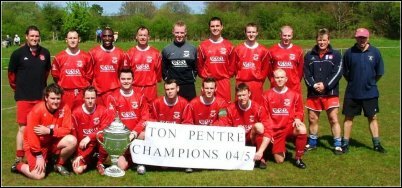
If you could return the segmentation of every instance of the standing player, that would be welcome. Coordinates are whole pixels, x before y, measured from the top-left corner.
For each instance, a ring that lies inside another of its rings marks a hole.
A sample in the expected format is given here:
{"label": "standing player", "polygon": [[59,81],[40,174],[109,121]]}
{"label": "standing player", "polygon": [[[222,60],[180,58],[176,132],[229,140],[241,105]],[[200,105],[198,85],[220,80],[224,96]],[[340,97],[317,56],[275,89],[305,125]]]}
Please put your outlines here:
{"label": "standing player", "polygon": [[47,49],[39,45],[40,37],[40,30],[35,26],[29,26],[26,30],[25,34],[26,40],[26,44],[13,52],[10,58],[8,69],[8,75],[9,83],[14,92],[14,98],[17,106],[16,115],[17,122],[19,126],[16,138],[16,163],[20,162],[24,156],[23,143],[23,138],[24,132],[27,122],[27,116],[35,104],[39,103],[43,97],[43,91],[47,84],[47,80],[51,67],[50,53]]}
{"label": "standing player", "polygon": [[149,29],[143,26],[142,26],[137,29],[137,33],[135,38],[138,44],[127,52],[129,66],[132,68],[134,74],[133,87],[135,93],[142,93],[146,98],[149,105],[152,101],[157,98],[157,82],[160,82],[162,80],[161,73],[161,56],[159,51],[155,48],[148,45],[150,37]]}
{"label": "standing player", "polygon": [[234,74],[235,69],[235,65],[233,62],[233,54],[232,56],[233,47],[232,43],[221,36],[223,28],[223,24],[220,18],[214,17],[209,20],[210,37],[206,40],[201,43],[198,48],[198,57],[197,67],[199,76],[203,79],[210,77],[215,78],[217,85],[217,96],[221,97],[230,103],[231,101],[231,90],[230,79]]}
{"label": "standing player", "polygon": [[270,123],[273,129],[273,141],[272,152],[277,163],[283,163],[286,156],[286,147],[285,142],[290,138],[295,139],[295,147],[296,152],[295,157],[295,164],[298,168],[305,169],[306,167],[305,163],[301,159],[304,153],[304,148],[307,142],[306,129],[305,125],[302,123],[301,119],[303,116],[303,107],[300,103],[300,94],[294,91],[285,85],[287,81],[286,72],[282,69],[278,69],[274,71],[274,78],[276,82],[275,87],[270,89],[264,93],[264,105],[269,115],[272,122]]}
{"label": "standing player", "polygon": [[306,104],[306,108],[308,109],[309,119],[309,128],[310,132],[308,144],[305,149],[309,150],[316,149],[318,140],[318,124],[320,112],[324,109],[327,113],[328,119],[331,126],[331,129],[334,141],[334,154],[342,154],[341,141],[341,129],[338,120],[339,98],[339,81],[342,76],[342,64],[341,55],[339,51],[333,49],[330,43],[329,31],[325,28],[319,30],[316,37],[317,43],[312,50],[307,53],[305,57],[304,72],[304,77],[308,90],[308,94]]}
{"label": "standing player", "polygon": [[93,74],[92,66],[93,63],[90,55],[87,53],[79,49],[79,44],[80,40],[78,32],[74,30],[70,30],[67,34],[66,41],[67,45],[67,49],[63,51],[56,55],[53,61],[51,73],[55,82],[63,89],[64,93],[63,97],[62,102],[70,106],[71,109],[73,109],[77,106],[81,105],[83,102],[82,98],[83,94],[83,89],[91,85]]}
{"label": "standing player", "polygon": [[[300,47],[292,43],[293,33],[293,29],[289,26],[282,26],[280,34],[281,42],[269,48],[269,51],[271,59],[269,66],[268,78],[270,81],[270,88],[275,87],[276,83],[274,76],[273,71],[279,68],[283,69],[285,71],[288,78],[288,82],[286,84],[287,87],[294,91],[299,93],[301,95],[299,104],[303,104],[301,81],[303,77],[303,70],[304,64],[303,49]],[[304,117],[299,120],[303,121]]]}
{"label": "standing player", "polygon": [[221,117],[226,113],[226,109],[229,104],[223,99],[215,96],[216,88],[216,83],[214,78],[207,77],[209,78],[204,79],[202,84],[201,91],[201,96],[194,98],[189,104],[189,109],[191,113],[192,121],[188,122],[187,123],[188,117],[184,123],[199,125],[210,125],[218,119],[220,114]]}
{"label": "standing player", "polygon": [[379,135],[379,127],[377,117],[379,110],[378,100],[379,96],[379,92],[377,87],[377,83],[384,74],[384,63],[380,51],[375,47],[369,43],[369,31],[364,28],[359,28],[356,30],[355,37],[356,43],[346,51],[343,57],[343,66],[344,70],[343,75],[348,83],[346,87],[342,113],[345,115],[344,124],[344,131],[343,144],[342,148],[345,152],[349,152],[349,141],[352,129],[353,121],[354,117],[360,115],[363,108],[364,116],[368,119],[374,150],[381,153],[386,153],[386,150],[381,146]]}
{"label": "standing player", "polygon": [[102,32],[102,45],[98,46],[94,48],[89,51],[93,59],[93,80],[92,84],[96,89],[98,93],[97,104],[102,104],[106,106],[106,100],[109,95],[120,87],[119,81],[119,77],[118,73],[123,67],[128,66],[126,60],[126,55],[123,50],[113,45],[114,37],[114,32],[110,27],[106,27]]}
{"label": "standing player", "polygon": [[[109,104],[109,109],[113,116],[114,115],[118,114],[118,115],[122,122],[131,132],[130,136],[130,140],[135,138],[144,139],[145,121],[149,120],[149,107],[144,94],[135,92],[132,86],[134,76],[132,70],[128,68],[125,68],[120,71],[119,75],[120,85],[120,89],[114,91],[107,99],[107,104]],[[128,167],[133,165],[129,149],[127,149],[123,155],[119,157],[117,166],[125,171]]]}
{"label": "standing player", "polygon": [[[77,140],[78,145],[75,158],[72,163],[73,171],[77,174],[82,174],[87,167],[92,162],[97,161],[96,165],[98,172],[102,175],[104,175],[104,168],[103,163],[106,159],[107,153],[100,144],[99,145],[96,139],[96,133],[106,127],[112,122],[113,118],[107,111],[105,106],[96,104],[96,91],[93,86],[89,86],[83,90],[84,104],[74,109],[72,113],[73,133]],[[99,151],[99,155],[98,159],[94,158],[93,154]]]}
{"label": "standing player", "polygon": [[257,42],[256,39],[258,35],[258,26],[254,23],[248,23],[245,28],[246,41],[235,48],[233,53],[235,66],[236,66],[235,76],[236,80],[236,86],[240,83],[245,83],[249,86],[251,94],[251,99],[259,104],[262,104],[263,100],[262,96],[264,83],[267,76],[269,67],[268,63],[270,59],[269,54],[267,48]]}
{"label": "standing player", "polygon": [[[167,123],[184,124],[184,122],[188,122],[188,123],[192,122],[188,104],[187,100],[185,98],[178,96],[179,88],[178,83],[175,79],[170,79],[165,81],[164,86],[165,92],[165,96],[158,97],[152,104],[151,115],[151,119],[160,122]],[[188,168],[185,170],[188,174],[192,172],[192,168]],[[139,168],[145,168],[144,166],[140,165]]]}
{"label": "standing player", "polygon": [[48,160],[52,158],[53,155],[58,155],[56,163],[54,165],[54,170],[62,175],[69,175],[69,173],[63,165],[75,151],[77,140],[71,133],[72,126],[71,117],[71,111],[68,105],[61,105],[61,100],[63,92],[61,88],[56,84],[53,83],[46,87],[44,91],[44,101],[36,104],[28,116],[28,122],[26,130],[24,133],[24,148],[27,158],[28,164],[20,162],[12,166],[12,172],[19,172],[32,179],[41,179],[45,178],[46,172],[46,167]]}
{"label": "standing player", "polygon": [[174,36],[174,40],[173,43],[163,49],[162,54],[162,74],[165,81],[169,79],[173,79],[177,80],[180,88],[178,95],[183,97],[190,101],[196,96],[195,84],[197,73],[197,49],[186,41],[187,29],[185,22],[179,21],[174,24],[172,32]]}
{"label": "standing player", "polygon": [[241,126],[245,129],[246,137],[246,145],[255,145],[257,150],[255,154],[254,160],[257,161],[259,168],[264,169],[267,167],[266,162],[264,158],[264,152],[272,138],[272,131],[270,127],[269,121],[269,117],[266,112],[263,106],[260,105],[251,100],[250,97],[251,93],[246,83],[241,83],[236,86],[236,90],[237,102],[230,104],[227,108],[227,113],[221,113],[220,119],[212,124],[216,125],[220,125],[224,126],[226,125],[236,127]]}

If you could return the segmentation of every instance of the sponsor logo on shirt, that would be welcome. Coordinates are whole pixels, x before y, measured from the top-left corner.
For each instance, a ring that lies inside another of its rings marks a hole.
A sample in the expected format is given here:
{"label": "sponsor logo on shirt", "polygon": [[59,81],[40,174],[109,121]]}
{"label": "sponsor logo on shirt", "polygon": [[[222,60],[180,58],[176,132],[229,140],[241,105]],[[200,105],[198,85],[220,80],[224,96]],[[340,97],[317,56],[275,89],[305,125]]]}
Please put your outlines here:
{"label": "sponsor logo on shirt", "polygon": [[252,62],[243,62],[243,69],[255,69],[255,64]]}
{"label": "sponsor logo on shirt", "polygon": [[288,61],[278,61],[277,63],[280,68],[292,68],[293,66],[292,67],[292,62]]}
{"label": "sponsor logo on shirt", "polygon": [[96,133],[97,132],[97,128],[92,128],[94,129],[91,128],[89,129],[84,129],[82,130],[84,134],[84,135],[88,135],[92,133]]}
{"label": "sponsor logo on shirt", "polygon": [[64,116],[64,109],[62,109],[59,111],[59,115],[58,118],[63,118]]}
{"label": "sponsor logo on shirt", "polygon": [[373,61],[374,57],[375,56],[367,56],[369,57],[369,61]]}
{"label": "sponsor logo on shirt", "polygon": [[100,65],[100,72],[116,72],[115,69],[113,65]]}
{"label": "sponsor logo on shirt", "polygon": [[254,115],[250,115],[249,118],[249,122],[252,123],[255,121],[255,116]]}
{"label": "sponsor logo on shirt", "polygon": [[212,120],[208,119],[202,119],[198,121],[198,124],[201,125],[208,125],[212,123]]}
{"label": "sponsor logo on shirt", "polygon": [[171,62],[174,67],[188,67],[186,61],[184,60],[172,60]]}
{"label": "sponsor logo on shirt", "polygon": [[272,108],[273,115],[288,115],[289,113],[287,109],[285,108]]}
{"label": "sponsor logo on shirt", "polygon": [[215,117],[216,115],[216,110],[211,110],[210,113],[210,117]]}
{"label": "sponsor logo on shirt", "polygon": [[190,57],[190,52],[188,51],[183,51],[183,56],[184,58],[189,57]]}
{"label": "sponsor logo on shirt", "polygon": [[222,56],[211,56],[210,59],[211,63],[224,63],[224,57]]}
{"label": "sponsor logo on shirt", "polygon": [[123,120],[124,119],[134,119],[138,116],[134,113],[136,112],[129,111],[131,112],[122,112],[120,113]]}
{"label": "sponsor logo on shirt", "polygon": [[149,71],[150,69],[150,68],[149,64],[137,64],[135,65],[136,67],[136,71]]}
{"label": "sponsor logo on shirt", "polygon": [[242,126],[245,130],[246,134],[247,133],[252,129],[253,125],[240,125],[238,126]]}
{"label": "sponsor logo on shirt", "polygon": [[78,69],[66,69],[65,72],[67,76],[80,76],[81,74],[80,70]]}

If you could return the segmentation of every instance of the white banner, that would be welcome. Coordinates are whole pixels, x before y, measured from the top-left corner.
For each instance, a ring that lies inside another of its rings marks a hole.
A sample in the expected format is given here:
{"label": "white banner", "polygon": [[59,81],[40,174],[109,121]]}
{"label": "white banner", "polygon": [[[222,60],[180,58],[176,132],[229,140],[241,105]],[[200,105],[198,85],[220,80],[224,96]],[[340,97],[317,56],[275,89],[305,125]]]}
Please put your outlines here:
{"label": "white banner", "polygon": [[130,148],[131,155],[134,163],[170,167],[194,168],[215,169],[222,169],[233,170],[237,169],[244,170],[253,170],[254,164],[255,147],[245,146],[245,132],[243,127],[225,127],[211,126],[189,125],[174,124],[154,122],[148,122],[145,133],[145,140],[135,140],[131,143]]}

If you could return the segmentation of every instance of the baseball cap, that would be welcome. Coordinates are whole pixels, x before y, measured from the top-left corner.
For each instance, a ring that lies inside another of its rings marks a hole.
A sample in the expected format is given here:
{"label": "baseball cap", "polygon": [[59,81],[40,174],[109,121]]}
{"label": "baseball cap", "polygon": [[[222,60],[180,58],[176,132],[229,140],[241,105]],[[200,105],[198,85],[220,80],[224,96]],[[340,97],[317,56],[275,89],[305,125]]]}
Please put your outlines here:
{"label": "baseball cap", "polygon": [[365,28],[359,28],[356,30],[355,37],[369,37],[369,31]]}

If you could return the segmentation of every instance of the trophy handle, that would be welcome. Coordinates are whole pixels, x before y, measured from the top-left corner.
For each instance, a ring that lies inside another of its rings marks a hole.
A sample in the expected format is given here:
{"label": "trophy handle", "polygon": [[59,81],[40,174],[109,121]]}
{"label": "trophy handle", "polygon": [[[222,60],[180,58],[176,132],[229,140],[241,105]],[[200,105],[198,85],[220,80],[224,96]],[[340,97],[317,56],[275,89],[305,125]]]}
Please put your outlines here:
{"label": "trophy handle", "polygon": [[105,147],[104,143],[99,140],[99,134],[104,132],[102,131],[104,130],[97,132],[96,134],[96,138],[99,143],[104,147]]}

